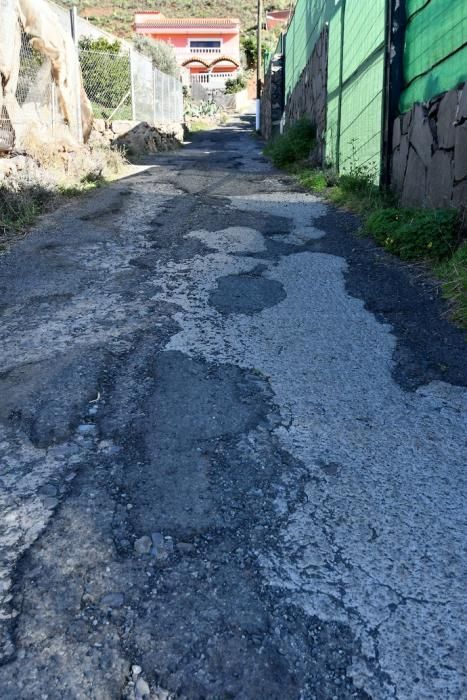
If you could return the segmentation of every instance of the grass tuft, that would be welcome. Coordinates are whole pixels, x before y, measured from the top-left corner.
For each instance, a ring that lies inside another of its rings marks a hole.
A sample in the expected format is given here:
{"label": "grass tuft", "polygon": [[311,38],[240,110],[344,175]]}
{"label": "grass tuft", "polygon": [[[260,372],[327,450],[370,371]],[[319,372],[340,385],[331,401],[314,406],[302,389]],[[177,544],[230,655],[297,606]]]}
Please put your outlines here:
{"label": "grass tuft", "polygon": [[436,261],[441,261],[452,255],[458,244],[459,236],[459,216],[456,210],[450,209],[431,210],[427,209],[412,209],[390,208],[376,210],[366,218],[363,228],[364,232],[370,234],[387,250],[405,260],[430,259]]}
{"label": "grass tuft", "polygon": [[315,144],[316,132],[312,124],[307,119],[303,119],[288,127],[284,134],[278,136],[269,142],[264,149],[264,154],[271,159],[273,163],[276,167],[283,168],[304,161],[309,158],[312,149]]}
{"label": "grass tuft", "polygon": [[449,260],[438,267],[436,271],[442,281],[443,287],[443,296],[452,302],[452,318],[462,325],[467,327],[467,242],[464,242]]}

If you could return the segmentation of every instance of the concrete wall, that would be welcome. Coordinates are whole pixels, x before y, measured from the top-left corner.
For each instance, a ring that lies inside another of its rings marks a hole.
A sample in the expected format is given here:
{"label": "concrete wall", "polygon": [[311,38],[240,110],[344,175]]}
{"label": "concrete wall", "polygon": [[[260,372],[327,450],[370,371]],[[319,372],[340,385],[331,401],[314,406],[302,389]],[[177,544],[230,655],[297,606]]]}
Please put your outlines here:
{"label": "concrete wall", "polygon": [[284,108],[284,59],[282,54],[276,54],[272,57],[269,69],[265,77],[262,94],[261,107],[261,116],[260,127],[261,133],[266,140],[268,140],[279,131],[279,126]]}
{"label": "concrete wall", "polygon": [[467,83],[460,89],[452,90],[425,103],[414,105],[410,111],[397,118],[394,124],[391,184],[393,189],[400,197],[403,206],[448,207],[467,207]]}
{"label": "concrete wall", "polygon": [[307,117],[316,128],[317,136],[317,143],[316,152],[311,156],[316,165],[323,165],[325,149],[326,124],[327,86],[328,47],[328,27],[325,25],[297,84],[292,92],[288,97],[285,110],[286,124],[292,124],[303,117]]}

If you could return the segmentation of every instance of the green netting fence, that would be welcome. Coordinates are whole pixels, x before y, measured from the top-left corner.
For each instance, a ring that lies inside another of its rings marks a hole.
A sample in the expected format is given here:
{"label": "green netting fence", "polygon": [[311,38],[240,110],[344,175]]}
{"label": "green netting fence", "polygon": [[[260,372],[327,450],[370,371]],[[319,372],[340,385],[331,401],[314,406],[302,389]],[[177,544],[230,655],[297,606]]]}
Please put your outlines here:
{"label": "green netting fence", "polygon": [[[298,0],[284,40],[285,54],[285,95],[287,101],[300,79],[325,24],[329,25],[326,146],[326,158],[344,172],[353,167],[366,167],[375,172],[375,180],[381,172],[383,151],[383,114],[385,99],[385,63],[387,24],[391,0]],[[403,60],[404,82],[400,102],[400,112],[407,111],[416,101],[424,101],[455,87],[467,80],[467,0],[405,0],[406,24]]]}
{"label": "green netting fence", "polygon": [[402,112],[407,111],[414,102],[424,101],[453,88],[467,80],[467,0],[406,0],[407,23],[406,27],[404,61],[404,78],[405,88],[401,96],[400,106]]}
{"label": "green netting fence", "polygon": [[337,166],[341,172],[364,167],[378,179],[380,174],[382,158],[383,103],[385,37],[385,0],[348,0],[339,4],[329,23],[328,74],[328,99],[326,145],[326,159]]}

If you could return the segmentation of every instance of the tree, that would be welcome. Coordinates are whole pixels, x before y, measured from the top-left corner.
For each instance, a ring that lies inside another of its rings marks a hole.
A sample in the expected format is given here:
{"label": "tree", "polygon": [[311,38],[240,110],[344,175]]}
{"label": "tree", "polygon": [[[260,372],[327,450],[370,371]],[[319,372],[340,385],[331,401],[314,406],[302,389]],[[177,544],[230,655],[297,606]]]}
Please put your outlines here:
{"label": "tree", "polygon": [[180,72],[173,47],[166,42],[154,40],[137,34],[133,38],[133,42],[136,49],[152,60],[153,66],[162,72],[178,78]]}

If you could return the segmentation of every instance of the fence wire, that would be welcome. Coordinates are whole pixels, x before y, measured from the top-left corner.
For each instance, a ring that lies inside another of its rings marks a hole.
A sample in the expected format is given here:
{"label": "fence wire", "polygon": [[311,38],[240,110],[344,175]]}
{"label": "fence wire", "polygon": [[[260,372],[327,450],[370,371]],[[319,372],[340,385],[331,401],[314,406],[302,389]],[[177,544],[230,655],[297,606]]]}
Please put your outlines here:
{"label": "fence wire", "polygon": [[[152,124],[183,121],[183,91],[181,81],[154,68],[151,59],[137,52],[126,42],[120,42],[120,49],[113,52],[74,48],[71,37],[70,15],[55,5],[51,5],[60,25],[67,36],[68,45],[68,58],[72,57],[70,71],[74,75],[67,75],[66,86],[60,91],[53,81],[50,61],[31,47],[31,37],[24,33],[18,20],[17,28],[18,34],[16,46],[19,51],[19,60],[5,96],[0,102],[0,150],[9,151],[15,146],[21,145],[33,126],[41,132],[41,138],[55,137],[58,130],[68,129],[74,137],[79,137],[80,94],[78,60],[81,70],[84,89],[92,105],[95,117],[107,120],[130,120],[143,121]],[[85,30],[93,40],[102,36],[119,41],[81,19],[78,24],[81,38]]]}
{"label": "fence wire", "polygon": [[133,119],[132,98],[132,87],[130,57],[130,51],[118,52],[110,52],[87,50],[81,49],[79,53],[79,57],[85,91],[93,107],[94,117],[109,120],[115,119],[129,120]]}
{"label": "fence wire", "polygon": [[155,123],[162,123],[179,122],[183,121],[183,94],[181,82],[176,78],[161,72],[157,69],[154,69],[154,119]]}
{"label": "fence wire", "polygon": [[50,61],[32,47],[31,42],[32,37],[25,33],[18,20],[17,30],[20,44],[19,62],[8,85],[8,92],[2,105],[0,116],[0,149],[9,150],[16,145],[24,146],[25,141],[32,136],[31,125],[40,130],[41,138],[54,137],[59,126],[64,128],[65,122],[60,112],[57,93],[51,74],[51,66]]}

